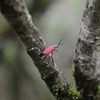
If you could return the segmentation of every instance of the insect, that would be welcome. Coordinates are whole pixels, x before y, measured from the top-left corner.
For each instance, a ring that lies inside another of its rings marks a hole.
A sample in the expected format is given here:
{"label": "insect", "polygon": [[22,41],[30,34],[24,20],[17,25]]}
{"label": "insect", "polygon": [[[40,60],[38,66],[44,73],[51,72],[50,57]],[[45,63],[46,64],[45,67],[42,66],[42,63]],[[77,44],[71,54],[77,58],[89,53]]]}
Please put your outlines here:
{"label": "insect", "polygon": [[57,47],[58,49],[59,45],[60,45],[64,45],[61,43],[62,39],[61,39],[58,44],[58,45],[49,46],[50,47],[48,47],[44,50],[43,50],[42,54],[45,55],[49,55],[49,54],[54,52],[52,51],[57,51],[58,53]]}

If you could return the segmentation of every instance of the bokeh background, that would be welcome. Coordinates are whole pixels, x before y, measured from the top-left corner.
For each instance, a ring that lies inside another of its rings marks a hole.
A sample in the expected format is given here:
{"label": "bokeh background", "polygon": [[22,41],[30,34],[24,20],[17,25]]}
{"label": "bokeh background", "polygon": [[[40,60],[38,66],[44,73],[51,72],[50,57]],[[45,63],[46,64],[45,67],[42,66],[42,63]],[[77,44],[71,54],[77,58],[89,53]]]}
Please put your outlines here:
{"label": "bokeh background", "polygon": [[[65,78],[68,82],[70,84],[73,86],[73,78],[71,68],[72,60],[74,53],[75,47],[77,40],[79,30],[85,4],[85,0],[25,0],[27,6],[31,15],[32,15],[33,21],[35,26],[40,29],[42,35],[45,41],[47,46],[57,44],[61,38],[64,45],[59,47],[59,53],[55,52],[54,51],[53,57],[59,68],[63,73]],[[14,30],[10,27],[9,23],[5,20],[3,16],[0,13],[0,100],[55,100],[55,99],[50,92],[45,84],[40,77],[40,75],[29,56],[27,54],[25,50],[17,36]]]}

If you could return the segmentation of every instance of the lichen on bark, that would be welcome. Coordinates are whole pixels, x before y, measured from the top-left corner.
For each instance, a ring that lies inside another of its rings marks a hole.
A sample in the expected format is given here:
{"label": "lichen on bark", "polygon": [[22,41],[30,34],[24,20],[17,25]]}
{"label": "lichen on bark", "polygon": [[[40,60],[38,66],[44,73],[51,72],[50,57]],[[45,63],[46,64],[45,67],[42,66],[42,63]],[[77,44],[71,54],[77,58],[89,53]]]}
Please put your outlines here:
{"label": "lichen on bark", "polygon": [[86,99],[90,97],[91,98],[95,98],[92,100],[97,100],[96,96],[97,92],[97,87],[100,83],[100,51],[100,0],[87,0],[85,8],[83,15],[82,21],[79,33],[79,35],[75,51],[74,61],[75,71],[74,76],[76,80],[76,82],[77,90],[82,91],[82,95],[87,98]]}
{"label": "lichen on bark", "polygon": [[[46,47],[45,42],[44,42],[40,32],[38,28],[36,28],[32,21],[31,15],[29,13],[25,4],[23,0],[0,0],[0,10],[3,15],[7,20],[16,32],[18,36],[26,50],[29,55],[33,61],[39,72],[42,79],[44,80],[52,94],[54,95],[57,100],[72,100],[74,94],[76,93],[72,92],[71,86],[68,84],[63,76],[62,72],[61,72],[56,64],[53,59],[52,56],[48,55],[45,55],[41,54],[42,52]],[[73,100],[76,100],[75,97]]]}

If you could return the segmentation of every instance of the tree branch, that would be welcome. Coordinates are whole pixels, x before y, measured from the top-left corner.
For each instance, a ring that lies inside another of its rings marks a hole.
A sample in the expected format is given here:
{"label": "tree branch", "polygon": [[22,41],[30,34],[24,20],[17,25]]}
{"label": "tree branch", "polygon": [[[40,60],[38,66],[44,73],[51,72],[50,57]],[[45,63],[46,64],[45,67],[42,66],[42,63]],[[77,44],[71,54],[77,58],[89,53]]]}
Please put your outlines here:
{"label": "tree branch", "polygon": [[92,100],[98,100],[98,87],[100,84],[100,0],[87,0],[86,5],[84,12],[80,29],[78,40],[76,47],[74,61],[75,70],[74,74],[76,81],[77,88],[80,92],[82,89],[82,94],[84,98],[84,100],[90,100],[89,98],[94,98]]}
{"label": "tree branch", "polygon": [[79,94],[73,89],[70,86],[65,80],[63,76],[62,72],[60,72],[52,57],[53,56],[48,55],[48,56],[41,55],[41,53],[45,48],[46,47],[41,35],[39,29],[36,28],[33,23],[32,20],[31,16],[28,11],[23,1],[24,0],[0,0],[0,8],[1,12],[3,15],[11,25],[18,35],[19,39],[20,39],[24,46],[27,51],[27,52],[32,59],[35,65],[38,69],[41,75],[41,78],[45,81],[51,92],[56,98],[58,100],[76,100],[76,98],[78,99]]}

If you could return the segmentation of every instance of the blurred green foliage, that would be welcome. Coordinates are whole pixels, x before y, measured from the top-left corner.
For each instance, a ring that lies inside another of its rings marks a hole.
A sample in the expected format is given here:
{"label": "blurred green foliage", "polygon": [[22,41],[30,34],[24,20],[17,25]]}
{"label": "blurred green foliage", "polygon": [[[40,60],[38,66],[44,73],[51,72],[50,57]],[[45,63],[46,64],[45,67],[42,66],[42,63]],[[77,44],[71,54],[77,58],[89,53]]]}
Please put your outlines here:
{"label": "blurred green foliage", "polygon": [[2,17],[0,17],[0,35],[1,35],[5,33],[6,33],[6,31],[10,29],[10,27],[7,21]]}
{"label": "blurred green foliage", "polygon": [[6,45],[3,49],[4,49],[2,52],[2,56],[4,60],[5,58],[5,62],[9,62],[12,63],[16,57],[18,47],[17,49],[17,47],[12,41],[8,41]]}

